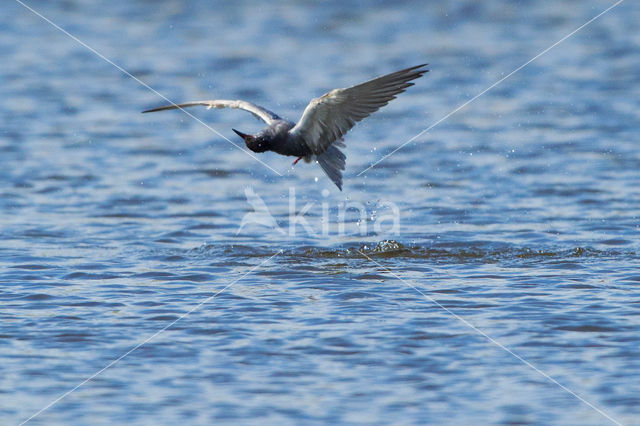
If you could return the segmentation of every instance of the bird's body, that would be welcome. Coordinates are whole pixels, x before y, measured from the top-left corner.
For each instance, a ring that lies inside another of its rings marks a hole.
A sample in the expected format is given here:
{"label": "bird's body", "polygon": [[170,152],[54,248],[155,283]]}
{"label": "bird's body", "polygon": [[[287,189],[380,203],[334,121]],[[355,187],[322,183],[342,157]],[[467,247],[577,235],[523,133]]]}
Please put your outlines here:
{"label": "bird's body", "polygon": [[311,101],[297,124],[281,118],[277,114],[249,102],[238,100],[216,100],[192,102],[183,104],[174,104],[145,111],[150,112],[201,105],[210,108],[234,108],[246,110],[265,122],[267,126],[255,135],[245,134],[234,129],[234,132],[243,138],[247,147],[254,152],[272,151],[282,155],[299,157],[294,163],[302,158],[309,162],[315,159],[332,181],[342,190],[342,172],[345,168],[346,157],[339,148],[344,147],[343,136],[358,122],[385,105],[408,87],[414,85],[410,81],[420,77],[426,72],[424,64],[385,75],[358,85],[343,89],[335,89],[324,95]]}
{"label": "bird's body", "polygon": [[304,145],[296,144],[291,138],[290,130],[295,127],[295,123],[281,119],[277,119],[255,135],[255,140],[247,142],[247,147],[255,152],[273,151],[279,154],[287,156],[304,156],[312,153]]}

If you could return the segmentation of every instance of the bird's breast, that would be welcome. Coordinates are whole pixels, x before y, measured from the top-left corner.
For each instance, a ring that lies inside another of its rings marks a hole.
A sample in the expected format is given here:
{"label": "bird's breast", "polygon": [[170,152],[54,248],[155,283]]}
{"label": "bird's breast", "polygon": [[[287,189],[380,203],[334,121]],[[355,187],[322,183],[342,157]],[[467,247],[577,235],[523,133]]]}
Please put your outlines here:
{"label": "bird's breast", "polygon": [[278,120],[280,121],[271,126],[274,132],[270,150],[282,155],[303,157],[311,154],[311,153],[306,143],[298,137],[289,131],[296,125],[294,123],[283,120]]}
{"label": "bird's breast", "polygon": [[291,156],[304,157],[312,154],[312,153],[307,144],[301,139],[293,136],[288,133],[276,141],[273,145],[272,150],[277,153],[282,155]]}

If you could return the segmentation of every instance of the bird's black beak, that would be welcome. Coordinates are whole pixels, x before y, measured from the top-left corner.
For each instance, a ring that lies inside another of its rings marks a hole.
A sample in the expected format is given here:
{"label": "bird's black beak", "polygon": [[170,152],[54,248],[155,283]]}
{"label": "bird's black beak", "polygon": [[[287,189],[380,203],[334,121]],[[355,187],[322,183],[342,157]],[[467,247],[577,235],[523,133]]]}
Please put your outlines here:
{"label": "bird's black beak", "polygon": [[248,140],[246,139],[251,135],[245,134],[235,129],[231,129],[244,140]]}

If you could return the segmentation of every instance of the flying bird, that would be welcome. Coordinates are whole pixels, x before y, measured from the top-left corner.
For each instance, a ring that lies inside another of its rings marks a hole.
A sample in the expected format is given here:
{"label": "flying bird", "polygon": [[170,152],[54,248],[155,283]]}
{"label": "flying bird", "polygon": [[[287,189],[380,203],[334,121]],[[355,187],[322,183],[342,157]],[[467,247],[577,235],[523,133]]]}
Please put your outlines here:
{"label": "flying bird", "polygon": [[268,125],[256,134],[247,134],[231,129],[243,139],[247,147],[252,151],[258,153],[272,151],[282,155],[298,157],[293,164],[304,158],[305,162],[315,160],[338,188],[342,191],[342,172],[345,168],[346,155],[339,149],[345,147],[343,137],[355,124],[384,106],[412,85],[411,81],[420,77],[429,70],[423,68],[428,64],[423,64],[391,73],[348,88],[335,89],[318,98],[312,100],[304,111],[298,123],[291,122],[262,107],[243,100],[210,100],[168,105],[143,111],[143,113],[184,108],[194,106],[204,106],[208,108],[230,108],[246,110]]}

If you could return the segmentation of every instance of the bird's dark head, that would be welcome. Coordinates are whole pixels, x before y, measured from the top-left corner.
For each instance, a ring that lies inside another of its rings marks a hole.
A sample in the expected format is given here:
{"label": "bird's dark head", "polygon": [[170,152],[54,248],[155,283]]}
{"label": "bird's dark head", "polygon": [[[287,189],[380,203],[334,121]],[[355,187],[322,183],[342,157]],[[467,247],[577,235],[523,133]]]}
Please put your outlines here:
{"label": "bird's dark head", "polygon": [[231,129],[244,140],[246,145],[251,151],[258,153],[268,151],[269,147],[268,141],[260,134],[255,135],[245,134],[235,129]]}

